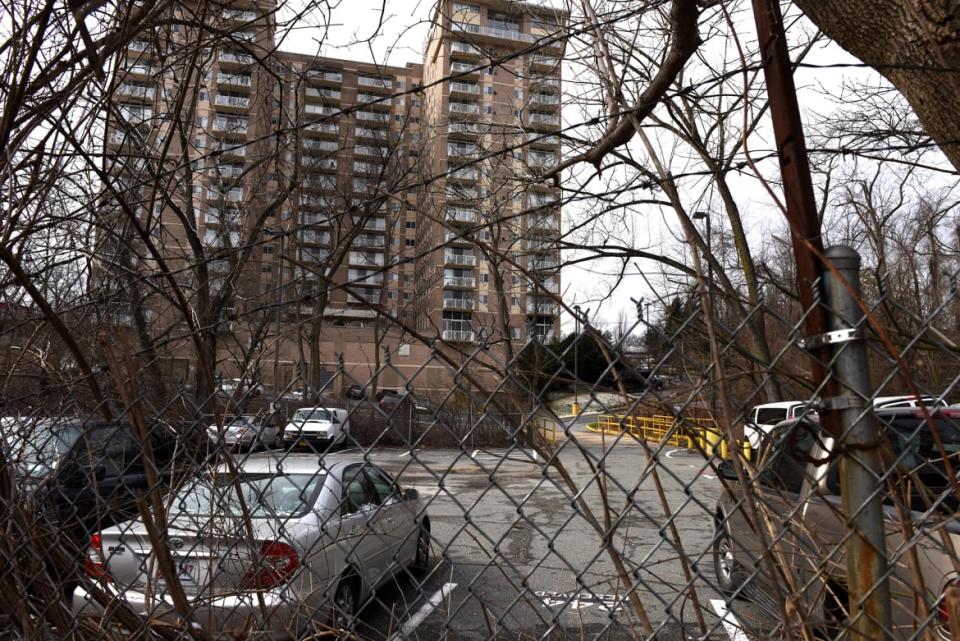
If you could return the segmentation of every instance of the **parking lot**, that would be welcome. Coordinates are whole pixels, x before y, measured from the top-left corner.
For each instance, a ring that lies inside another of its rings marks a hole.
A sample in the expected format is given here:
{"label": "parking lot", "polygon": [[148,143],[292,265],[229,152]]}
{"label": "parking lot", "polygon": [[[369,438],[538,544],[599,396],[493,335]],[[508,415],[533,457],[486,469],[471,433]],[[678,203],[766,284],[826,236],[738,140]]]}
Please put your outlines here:
{"label": "parking lot", "polygon": [[[370,455],[378,465],[399,476],[402,486],[416,488],[427,505],[432,524],[434,559],[440,563],[420,587],[408,576],[381,590],[361,615],[361,636],[372,639],[438,638],[449,633],[460,639],[517,638],[591,638],[601,634],[610,639],[633,638],[642,627],[629,602],[623,600],[623,584],[595,529],[571,500],[575,492],[560,483],[559,472],[526,449],[469,450],[416,450],[377,450]],[[692,603],[685,592],[686,581],[654,481],[645,471],[647,458],[642,445],[624,440],[609,448],[609,438],[587,432],[575,425],[576,441],[561,442],[559,458],[596,519],[605,519],[594,469],[601,466],[606,474],[611,522],[618,523],[611,544],[619,551],[658,639],[703,637]],[[722,625],[715,613],[719,596],[709,585],[713,580],[711,511],[720,485],[698,453],[666,448],[659,457],[658,472],[682,545],[694,566],[691,570],[709,638],[728,639],[736,626]],[[771,616],[743,600],[727,621],[755,631],[771,627]]]}

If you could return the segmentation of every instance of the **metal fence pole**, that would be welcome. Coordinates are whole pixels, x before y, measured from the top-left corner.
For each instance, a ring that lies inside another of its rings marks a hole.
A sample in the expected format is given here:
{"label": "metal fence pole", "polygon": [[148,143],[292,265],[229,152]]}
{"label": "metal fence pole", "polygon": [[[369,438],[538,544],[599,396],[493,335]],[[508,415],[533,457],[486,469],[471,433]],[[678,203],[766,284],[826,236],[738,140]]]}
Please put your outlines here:
{"label": "metal fence pole", "polygon": [[[837,415],[841,427],[840,460],[840,479],[843,510],[852,533],[846,544],[849,602],[853,638],[875,640],[889,638],[891,633],[891,600],[888,578],[882,503],[882,492],[878,492],[883,468],[880,456],[877,422],[868,408],[873,391],[870,381],[867,351],[862,332],[863,313],[856,300],[860,295],[860,257],[851,247],[833,246],[824,253],[839,274],[824,269],[823,282],[829,331],[819,342],[831,344],[833,351],[833,373],[839,395],[824,400],[824,411]],[[845,279],[848,286],[841,282],[838,275]]]}

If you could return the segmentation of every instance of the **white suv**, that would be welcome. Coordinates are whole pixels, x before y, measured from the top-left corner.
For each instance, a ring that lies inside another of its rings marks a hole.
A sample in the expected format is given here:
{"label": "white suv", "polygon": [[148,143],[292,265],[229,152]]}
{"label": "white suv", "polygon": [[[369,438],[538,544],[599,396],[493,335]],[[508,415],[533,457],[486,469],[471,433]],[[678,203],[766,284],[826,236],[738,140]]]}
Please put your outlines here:
{"label": "white suv", "polygon": [[290,444],[307,443],[314,443],[325,446],[346,444],[350,430],[348,410],[339,408],[319,407],[298,408],[286,426],[283,432],[283,441]]}

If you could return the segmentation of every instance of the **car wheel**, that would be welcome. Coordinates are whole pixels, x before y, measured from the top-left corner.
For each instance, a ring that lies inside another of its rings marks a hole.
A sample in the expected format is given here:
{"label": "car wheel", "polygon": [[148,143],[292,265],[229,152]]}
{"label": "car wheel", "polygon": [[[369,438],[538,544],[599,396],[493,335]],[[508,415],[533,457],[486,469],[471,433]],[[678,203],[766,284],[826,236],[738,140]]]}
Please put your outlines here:
{"label": "car wheel", "polygon": [[411,570],[416,573],[421,574],[427,572],[430,555],[430,543],[429,530],[421,525],[418,529],[418,534],[416,544],[414,559],[411,565]]}
{"label": "car wheel", "polygon": [[353,576],[347,575],[342,578],[338,585],[334,596],[332,613],[330,619],[330,625],[335,628],[346,629],[351,629],[357,614],[358,600],[357,582]]}
{"label": "car wheel", "polygon": [[727,528],[718,523],[713,548],[714,569],[719,588],[728,595],[735,593],[744,583],[742,572],[735,559],[732,539]]}

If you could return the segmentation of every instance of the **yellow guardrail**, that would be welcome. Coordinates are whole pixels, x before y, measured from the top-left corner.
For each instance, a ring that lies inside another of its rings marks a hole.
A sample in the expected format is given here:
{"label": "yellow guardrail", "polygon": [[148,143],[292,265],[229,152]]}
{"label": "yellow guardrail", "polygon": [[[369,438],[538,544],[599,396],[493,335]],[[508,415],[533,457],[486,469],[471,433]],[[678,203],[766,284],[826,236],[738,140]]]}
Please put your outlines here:
{"label": "yellow guardrail", "polygon": [[539,419],[533,419],[533,425],[534,429],[544,441],[551,445],[556,445],[559,440],[560,431],[558,428],[557,423],[551,420],[550,419]]}
{"label": "yellow guardrail", "polygon": [[[724,458],[729,458],[729,444],[712,418],[685,418],[681,421],[674,417],[665,415],[637,416],[600,415],[595,423],[588,424],[587,430],[617,435],[625,432],[649,442],[691,449],[698,449]],[[750,458],[750,444],[744,440],[743,449],[745,457]]]}

